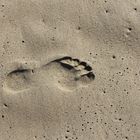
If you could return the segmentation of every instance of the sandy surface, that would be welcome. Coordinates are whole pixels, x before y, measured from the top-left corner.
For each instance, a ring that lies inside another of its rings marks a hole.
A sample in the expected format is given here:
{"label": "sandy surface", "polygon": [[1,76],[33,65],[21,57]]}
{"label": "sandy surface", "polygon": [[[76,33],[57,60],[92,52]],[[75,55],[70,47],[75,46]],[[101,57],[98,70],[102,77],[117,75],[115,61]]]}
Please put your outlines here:
{"label": "sandy surface", "polygon": [[140,140],[140,0],[0,0],[0,140]]}

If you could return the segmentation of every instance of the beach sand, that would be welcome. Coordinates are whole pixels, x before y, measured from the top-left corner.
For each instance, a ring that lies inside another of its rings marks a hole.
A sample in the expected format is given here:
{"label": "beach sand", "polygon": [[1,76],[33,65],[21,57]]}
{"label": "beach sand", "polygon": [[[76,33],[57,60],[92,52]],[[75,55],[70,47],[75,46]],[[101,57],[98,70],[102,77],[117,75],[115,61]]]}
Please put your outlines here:
{"label": "beach sand", "polygon": [[140,0],[0,0],[0,140],[140,140]]}

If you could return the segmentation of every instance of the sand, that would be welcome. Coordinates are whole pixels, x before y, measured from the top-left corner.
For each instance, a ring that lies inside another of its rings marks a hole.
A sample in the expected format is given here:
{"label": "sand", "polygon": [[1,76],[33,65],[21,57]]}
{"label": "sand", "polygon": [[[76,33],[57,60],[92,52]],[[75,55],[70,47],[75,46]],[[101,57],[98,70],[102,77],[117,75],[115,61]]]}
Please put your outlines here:
{"label": "sand", "polygon": [[0,0],[0,140],[140,140],[140,0]]}

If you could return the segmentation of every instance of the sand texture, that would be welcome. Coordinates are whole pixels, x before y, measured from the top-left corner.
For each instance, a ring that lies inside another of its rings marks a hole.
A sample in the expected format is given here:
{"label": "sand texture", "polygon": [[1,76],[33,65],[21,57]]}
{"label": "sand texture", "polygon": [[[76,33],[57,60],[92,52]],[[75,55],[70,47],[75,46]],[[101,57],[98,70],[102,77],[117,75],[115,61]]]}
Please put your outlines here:
{"label": "sand texture", "polygon": [[140,0],[0,0],[0,140],[140,140]]}

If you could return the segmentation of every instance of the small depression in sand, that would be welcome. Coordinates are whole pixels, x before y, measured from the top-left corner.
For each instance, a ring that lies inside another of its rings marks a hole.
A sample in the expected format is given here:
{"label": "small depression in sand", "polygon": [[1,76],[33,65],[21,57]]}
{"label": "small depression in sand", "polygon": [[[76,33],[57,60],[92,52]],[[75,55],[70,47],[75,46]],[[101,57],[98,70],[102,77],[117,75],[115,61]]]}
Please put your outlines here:
{"label": "small depression in sand", "polygon": [[6,78],[4,85],[4,89],[12,92],[17,92],[26,90],[30,88],[31,82],[31,70],[25,69],[18,69],[16,70],[15,70],[9,73]]}

